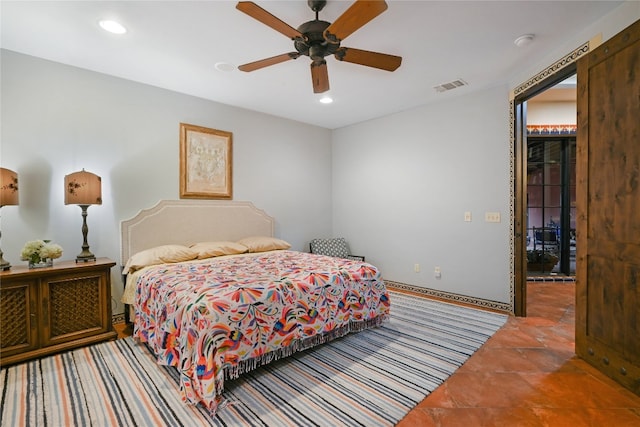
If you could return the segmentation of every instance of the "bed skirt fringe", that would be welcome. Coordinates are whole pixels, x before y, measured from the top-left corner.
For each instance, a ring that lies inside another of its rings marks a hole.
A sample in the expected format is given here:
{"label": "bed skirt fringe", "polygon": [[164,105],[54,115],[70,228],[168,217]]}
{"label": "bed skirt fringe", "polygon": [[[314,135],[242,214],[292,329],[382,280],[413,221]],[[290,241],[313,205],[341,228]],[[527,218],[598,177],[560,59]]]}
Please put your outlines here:
{"label": "bed skirt fringe", "polygon": [[[353,321],[345,325],[335,329],[327,333],[306,338],[294,341],[291,345],[264,354],[250,359],[241,361],[232,366],[230,365],[224,367],[225,380],[231,380],[236,379],[245,373],[256,369],[259,367],[280,359],[291,356],[295,353],[306,350],[344,336],[352,332],[357,332],[380,326],[388,319],[389,315],[382,315],[374,318],[361,321]],[[218,396],[224,391],[224,384],[219,384]]]}

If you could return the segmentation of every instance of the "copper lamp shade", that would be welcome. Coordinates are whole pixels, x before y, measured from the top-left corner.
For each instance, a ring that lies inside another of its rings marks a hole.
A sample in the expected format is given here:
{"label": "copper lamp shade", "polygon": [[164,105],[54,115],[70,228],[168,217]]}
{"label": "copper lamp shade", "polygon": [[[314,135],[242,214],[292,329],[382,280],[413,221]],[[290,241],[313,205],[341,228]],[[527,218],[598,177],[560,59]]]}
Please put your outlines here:
{"label": "copper lamp shade", "polygon": [[90,252],[87,238],[88,232],[88,228],[86,220],[88,207],[93,204],[102,205],[101,188],[101,178],[94,174],[84,170],[72,173],[65,176],[65,204],[76,204],[80,206],[82,210],[83,224],[82,228],[83,238],[82,252],[76,258],[76,262],[96,261],[96,257]]}
{"label": "copper lamp shade", "polygon": [[65,176],[65,204],[90,205],[96,204],[101,206],[102,202],[101,193],[101,178],[94,174],[83,169],[82,171],[72,173]]}
{"label": "copper lamp shade", "polygon": [[9,169],[4,168],[0,168],[0,207],[10,205],[19,205],[18,186],[18,177],[17,173]]}
{"label": "copper lamp shade", "polygon": [[[11,205],[18,205],[19,201],[18,188],[18,177],[17,173],[9,169],[4,168],[0,168],[0,207]],[[0,248],[0,270],[10,270],[11,265],[8,261],[4,260],[2,251]]]}

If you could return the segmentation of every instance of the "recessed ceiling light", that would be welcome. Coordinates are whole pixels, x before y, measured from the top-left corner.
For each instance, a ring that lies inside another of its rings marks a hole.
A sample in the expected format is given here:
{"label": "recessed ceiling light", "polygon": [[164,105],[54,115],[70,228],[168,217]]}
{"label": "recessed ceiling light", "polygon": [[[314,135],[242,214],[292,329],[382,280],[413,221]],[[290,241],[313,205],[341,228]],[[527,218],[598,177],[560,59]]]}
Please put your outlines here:
{"label": "recessed ceiling light", "polygon": [[233,71],[235,68],[236,67],[231,64],[223,62],[217,62],[214,67],[219,71],[228,72]]}
{"label": "recessed ceiling light", "polygon": [[111,20],[101,20],[100,22],[99,20],[99,25],[106,31],[116,34],[125,34],[127,31],[125,27],[121,24],[115,21]]}
{"label": "recessed ceiling light", "polygon": [[533,40],[535,35],[531,34],[525,34],[515,39],[514,44],[519,47],[523,47],[530,44]]}
{"label": "recessed ceiling light", "polygon": [[321,98],[320,98],[319,102],[325,104],[329,104],[333,102],[333,100],[330,96],[326,95]]}

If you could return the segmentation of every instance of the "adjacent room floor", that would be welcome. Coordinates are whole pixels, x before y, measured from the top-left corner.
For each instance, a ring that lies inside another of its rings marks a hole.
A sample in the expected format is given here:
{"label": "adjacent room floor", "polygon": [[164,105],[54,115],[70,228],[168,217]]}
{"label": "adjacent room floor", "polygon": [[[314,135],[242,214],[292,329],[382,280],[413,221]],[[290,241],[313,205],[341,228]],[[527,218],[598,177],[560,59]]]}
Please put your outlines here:
{"label": "adjacent room floor", "polygon": [[574,354],[575,286],[574,282],[528,282],[528,318],[511,317],[497,333],[443,384],[424,400],[399,423],[398,427],[431,426],[572,426],[640,426],[640,398],[599,372]]}
{"label": "adjacent room floor", "polygon": [[[510,317],[505,325],[459,369],[449,379],[426,398],[399,423],[398,427],[435,426],[508,426],[526,427],[549,426],[553,427],[602,426],[640,426],[640,398],[576,357],[574,353],[574,308],[575,284],[571,282],[528,282],[528,318]],[[120,337],[131,335],[131,330],[120,324],[116,326]]]}

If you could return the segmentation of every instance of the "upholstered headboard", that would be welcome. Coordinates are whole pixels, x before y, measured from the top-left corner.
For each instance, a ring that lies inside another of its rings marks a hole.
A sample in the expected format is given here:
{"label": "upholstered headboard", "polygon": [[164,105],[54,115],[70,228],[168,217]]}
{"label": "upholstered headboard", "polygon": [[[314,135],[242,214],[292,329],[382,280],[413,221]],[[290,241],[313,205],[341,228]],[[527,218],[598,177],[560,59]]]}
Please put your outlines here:
{"label": "upholstered headboard", "polygon": [[236,241],[247,236],[274,236],[274,218],[254,206],[250,201],[195,200],[161,200],[153,207],[142,210],[132,218],[121,222],[121,260],[123,266],[131,255],[143,250],[166,244],[179,244],[188,245],[199,242],[212,241]]}

